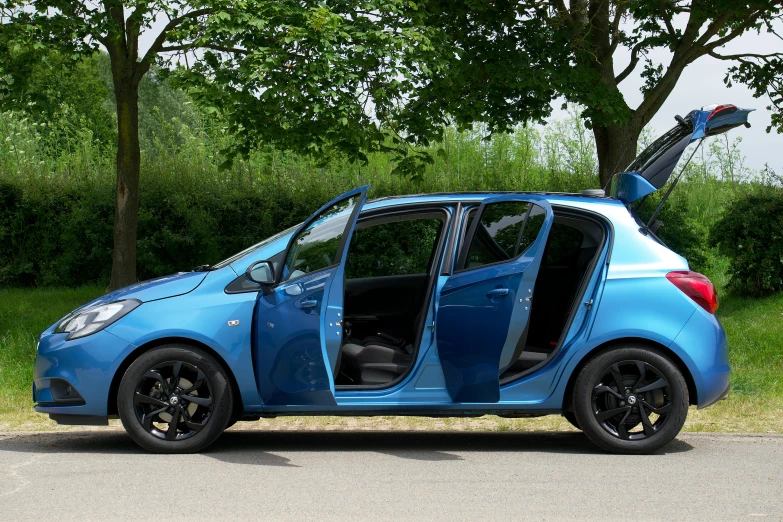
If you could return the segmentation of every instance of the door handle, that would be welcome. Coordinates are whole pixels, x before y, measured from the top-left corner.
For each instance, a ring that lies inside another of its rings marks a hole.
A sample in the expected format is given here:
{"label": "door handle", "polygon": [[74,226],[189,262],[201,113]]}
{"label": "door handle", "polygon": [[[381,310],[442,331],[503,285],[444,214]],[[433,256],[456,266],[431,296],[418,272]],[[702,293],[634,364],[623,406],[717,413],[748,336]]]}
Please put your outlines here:
{"label": "door handle", "polygon": [[301,309],[311,309],[316,307],[319,301],[312,299],[308,300],[304,300],[300,302],[300,305]]}
{"label": "door handle", "polygon": [[488,298],[506,296],[510,293],[508,288],[496,288],[491,290],[486,294]]}

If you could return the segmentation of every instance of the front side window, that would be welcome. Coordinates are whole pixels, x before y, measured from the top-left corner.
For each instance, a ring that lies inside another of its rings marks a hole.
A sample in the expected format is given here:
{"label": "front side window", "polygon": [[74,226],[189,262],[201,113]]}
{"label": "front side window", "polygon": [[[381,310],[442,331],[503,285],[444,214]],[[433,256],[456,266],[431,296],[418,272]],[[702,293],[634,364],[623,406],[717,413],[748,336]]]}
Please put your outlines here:
{"label": "front side window", "polygon": [[288,281],[318,270],[335,265],[339,262],[339,246],[348,221],[361,196],[355,195],[340,201],[331,206],[318,215],[312,223],[295,237],[292,244],[286,260],[283,280]]}
{"label": "front side window", "polygon": [[537,205],[519,201],[505,201],[486,205],[480,219],[479,223],[471,240],[462,267],[467,269],[507,261],[515,258],[521,254],[534,243],[542,227],[546,213],[544,209]]}

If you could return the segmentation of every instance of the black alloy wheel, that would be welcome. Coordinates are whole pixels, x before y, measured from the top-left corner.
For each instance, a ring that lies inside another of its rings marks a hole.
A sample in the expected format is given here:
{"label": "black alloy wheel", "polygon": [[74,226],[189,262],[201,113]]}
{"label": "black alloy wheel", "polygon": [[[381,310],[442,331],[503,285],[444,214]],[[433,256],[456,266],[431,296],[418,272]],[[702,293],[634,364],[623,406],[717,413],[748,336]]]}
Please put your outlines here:
{"label": "black alloy wheel", "polygon": [[579,426],[591,441],[607,451],[629,454],[643,454],[655,451],[674,439],[681,429],[687,415],[689,401],[687,385],[681,372],[671,360],[658,350],[644,345],[631,345],[602,352],[591,358],[580,372],[574,386],[573,403],[575,416]]}
{"label": "black alloy wheel", "polygon": [[183,440],[191,437],[204,428],[210,419],[213,410],[214,402],[211,389],[204,373],[193,365],[182,361],[167,361],[152,368],[143,375],[136,388],[133,400],[137,418],[145,430],[154,436],[168,441]]}
{"label": "black alloy wheel", "polygon": [[158,453],[188,453],[198,451],[215,441],[227,426],[232,414],[233,400],[231,386],[225,370],[214,358],[202,350],[185,345],[166,345],[151,350],[143,354],[131,364],[123,377],[118,394],[118,411],[124,427],[133,440],[147,450]]}
{"label": "black alloy wheel", "polygon": [[652,436],[663,427],[673,409],[671,386],[661,372],[648,363],[638,360],[618,362],[605,369],[594,384],[592,397],[593,413],[596,420],[609,434],[624,440],[639,440]]}

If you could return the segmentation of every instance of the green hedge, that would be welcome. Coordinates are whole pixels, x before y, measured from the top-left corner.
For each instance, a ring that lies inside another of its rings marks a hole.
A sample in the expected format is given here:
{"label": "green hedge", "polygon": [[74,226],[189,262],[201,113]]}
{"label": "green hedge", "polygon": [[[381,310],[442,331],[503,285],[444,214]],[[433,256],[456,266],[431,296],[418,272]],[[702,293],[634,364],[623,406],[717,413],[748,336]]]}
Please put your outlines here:
{"label": "green hedge", "polygon": [[[274,183],[257,183],[245,189],[180,190],[161,180],[152,179],[144,184],[141,197],[137,249],[138,277],[142,279],[192,268],[203,263],[214,263],[278,231],[301,221],[337,191],[312,186],[306,191],[292,191]],[[112,245],[113,189],[108,183],[38,183],[33,187],[0,181],[0,286],[73,286],[91,283],[107,283],[110,273]]]}
{"label": "green hedge", "polygon": [[761,190],[752,192],[739,198],[730,205],[721,218],[713,225],[710,236],[711,241],[717,244],[722,255],[730,259],[729,274],[730,278],[729,287],[737,294],[752,296],[763,296],[783,291],[783,190],[768,186]]}

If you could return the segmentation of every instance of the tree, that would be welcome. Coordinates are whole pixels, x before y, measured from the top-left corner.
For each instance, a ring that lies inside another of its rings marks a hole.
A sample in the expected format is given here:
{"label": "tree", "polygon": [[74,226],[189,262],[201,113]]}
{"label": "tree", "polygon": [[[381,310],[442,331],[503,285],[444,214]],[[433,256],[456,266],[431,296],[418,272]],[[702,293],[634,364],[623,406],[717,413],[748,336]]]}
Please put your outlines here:
{"label": "tree", "polygon": [[[237,131],[252,129],[230,154],[246,153],[263,139],[284,148],[326,157],[332,149],[349,153],[354,159],[386,139],[386,133],[364,115],[367,104],[374,104],[378,111],[390,110],[390,102],[409,86],[397,57],[390,58],[395,51],[427,48],[426,39],[418,37],[416,29],[406,22],[400,30],[376,23],[386,13],[400,10],[401,0],[387,2],[364,0],[333,2],[333,7],[314,0],[193,0],[110,0],[92,1],[62,0],[0,0],[3,39],[33,54],[54,49],[63,55],[78,58],[103,47],[109,55],[117,116],[117,142],[113,261],[109,290],[125,286],[136,281],[136,247],[141,159],[139,140],[139,83],[155,63],[180,67],[179,82],[190,82],[194,96],[213,108],[225,111]],[[140,53],[140,36],[159,19],[166,21],[145,53]],[[9,89],[25,84],[10,71]]]}
{"label": "tree", "polygon": [[[457,67],[443,67],[422,90],[421,96],[409,106],[407,117],[415,120],[422,114],[441,114],[464,126],[476,120],[487,123],[491,132],[507,130],[516,124],[539,119],[548,114],[547,104],[558,94],[585,107],[583,117],[595,136],[601,184],[605,185],[612,175],[629,164],[636,155],[639,135],[670,95],[685,68],[701,57],[710,56],[733,63],[725,80],[748,83],[757,96],[769,95],[775,113],[773,124],[783,131],[783,53],[772,48],[754,53],[725,54],[722,47],[746,33],[766,31],[780,38],[777,29],[783,15],[780,0],[567,0],[531,1],[429,0],[416,7],[426,12],[422,22],[443,32],[444,51],[457,54]],[[643,101],[636,107],[629,106],[620,90],[621,83],[636,72],[644,78]],[[667,63],[655,63],[649,56],[653,49],[667,49],[671,55]],[[425,137],[434,129],[410,124],[409,128]],[[629,56],[628,63],[616,64],[616,57],[623,48]]]}

